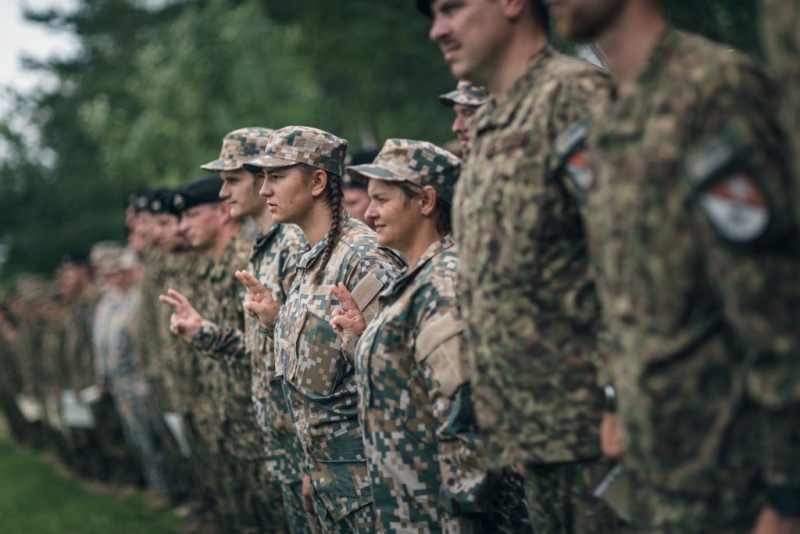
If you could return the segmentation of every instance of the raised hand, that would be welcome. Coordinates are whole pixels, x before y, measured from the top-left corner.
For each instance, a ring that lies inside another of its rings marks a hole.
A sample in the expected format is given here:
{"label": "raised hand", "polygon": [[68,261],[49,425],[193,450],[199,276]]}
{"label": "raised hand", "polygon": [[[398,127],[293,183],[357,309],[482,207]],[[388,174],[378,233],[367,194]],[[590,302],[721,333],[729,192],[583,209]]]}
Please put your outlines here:
{"label": "raised hand", "polygon": [[362,334],[366,328],[366,323],[365,319],[352,295],[343,283],[339,284],[331,287],[332,292],[336,298],[340,301],[341,307],[333,312],[330,323],[334,330],[341,336],[343,341],[345,342]]}
{"label": "raised hand", "polygon": [[168,289],[168,295],[159,295],[159,301],[171,307],[173,311],[170,317],[170,331],[174,334],[180,336],[184,341],[191,342],[198,334],[203,322],[203,318],[185,297],[177,291],[173,289]]}
{"label": "raised hand", "polygon": [[270,291],[250,273],[246,271],[238,271],[234,274],[240,282],[247,288],[248,292],[245,296],[243,307],[245,312],[252,317],[257,318],[260,325],[264,328],[273,328],[278,316],[280,308],[280,304],[274,299]]}

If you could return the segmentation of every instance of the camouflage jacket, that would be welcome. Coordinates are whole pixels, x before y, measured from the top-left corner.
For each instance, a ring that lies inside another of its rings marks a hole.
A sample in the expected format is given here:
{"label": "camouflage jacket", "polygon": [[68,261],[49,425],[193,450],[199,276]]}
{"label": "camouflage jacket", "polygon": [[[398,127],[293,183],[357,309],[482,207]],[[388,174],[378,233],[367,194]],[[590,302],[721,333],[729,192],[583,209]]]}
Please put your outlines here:
{"label": "camouflage jacket", "polygon": [[616,98],[590,135],[591,172],[587,180],[587,224],[602,305],[616,350],[610,360],[628,440],[625,464],[648,479],[652,493],[661,496],[654,522],[682,532],[734,532],[723,525],[737,524],[747,532],[762,500],[757,479],[800,487],[800,452],[788,429],[800,427],[800,366],[797,362],[797,254],[785,249],[793,244],[790,181],[785,151],[777,125],[776,90],[752,60],[699,37],[668,30],[630,92]]}
{"label": "camouflage jacket", "polygon": [[456,307],[456,276],[458,261],[450,236],[431,245],[415,265],[400,275],[380,297],[381,310],[361,337],[355,354],[361,418],[374,500],[382,530],[387,532],[404,531],[441,532],[442,508],[456,514],[480,511],[481,492],[486,476],[484,443],[476,432],[469,385],[471,371],[462,343],[463,324]]}
{"label": "camouflage jacket", "polygon": [[[158,328],[151,334],[159,340],[154,344],[160,348],[159,356],[161,380],[168,397],[167,402],[168,407],[180,414],[185,415],[193,411],[193,407],[200,395],[200,363],[202,356],[180,338],[172,334],[169,329],[171,310],[168,306],[159,303],[158,312]],[[165,261],[165,271],[163,285],[159,293],[164,293],[171,288],[177,290],[192,302],[199,291],[198,281],[201,275],[207,272],[210,260],[201,257],[193,252],[183,251],[169,254]]]}
{"label": "camouflage jacket", "polygon": [[[275,374],[275,361],[274,342],[271,336],[261,329],[256,318],[246,318],[245,332],[229,326],[224,326],[205,320],[195,341],[194,345],[210,356],[232,365],[250,364],[252,376],[252,399],[257,422],[266,436],[266,462],[268,470],[282,483],[293,483],[301,480],[303,453],[297,438],[283,391],[282,382]],[[295,225],[274,225],[267,233],[256,240],[250,258],[250,272],[269,289],[273,297],[280,303],[285,302],[296,272],[296,252],[306,239]]]}
{"label": "camouflage jacket", "polygon": [[[264,438],[256,422],[251,395],[252,374],[248,358],[242,358],[238,365],[227,365],[210,358],[204,358],[201,363],[204,373],[206,387],[203,402],[210,402],[217,411],[216,415],[224,425],[219,429],[225,452],[237,458],[245,460],[254,460],[263,458]],[[244,289],[234,275],[234,271],[246,269],[252,246],[240,236],[236,236],[228,245],[219,261],[213,264],[200,280],[200,289],[193,304],[200,314],[212,323],[228,326],[241,334],[245,324],[242,306]],[[204,342],[201,331],[200,343]]]}
{"label": "camouflage jacket", "polygon": [[341,236],[319,281],[314,281],[328,238],[324,238],[313,247],[307,246],[298,251],[297,274],[287,300],[282,308],[275,328],[276,356],[282,365],[275,371],[284,378],[285,393],[291,406],[293,421],[305,453],[310,477],[316,490],[334,521],[338,521],[350,513],[372,501],[361,429],[358,419],[358,402],[353,362],[344,353],[338,336],[329,323],[332,312],[340,306],[330,290],[332,284],[344,283],[352,293],[361,282],[357,300],[370,316],[374,316],[378,294],[395,276],[400,262],[389,252],[378,247],[375,234],[364,224],[351,217],[343,216]]}
{"label": "camouflage jacket", "polygon": [[70,306],[65,322],[64,357],[68,372],[66,379],[65,387],[76,390],[86,387],[94,383],[92,343],[91,338],[92,319],[94,311],[100,296],[96,287],[90,286],[84,290],[80,297]]}
{"label": "camouflage jacket", "polygon": [[800,4],[795,0],[764,0],[763,32],[765,45],[776,79],[781,84],[783,104],[780,115],[790,140],[789,152],[794,155],[794,160],[796,212],[800,212],[800,60]]}
{"label": "camouflage jacket", "polygon": [[98,344],[96,353],[99,361],[98,371],[103,383],[115,394],[126,394],[134,391],[143,392],[142,386],[144,377],[141,356],[137,347],[138,333],[134,331],[134,316],[140,296],[139,287],[134,287],[124,293],[114,289],[109,306],[97,307],[104,314],[101,320],[104,339]]}
{"label": "camouflage jacket", "polygon": [[488,440],[490,465],[499,467],[521,462],[564,462],[599,456],[598,429],[603,406],[594,363],[599,312],[590,270],[579,202],[565,183],[564,174],[554,150],[554,141],[564,128],[582,115],[592,99],[605,94],[610,83],[605,74],[587,63],[561,55],[548,46],[531,58],[528,70],[505,95],[485,103],[474,120],[475,136],[467,164],[457,185],[454,206],[454,234],[460,257],[459,284],[467,345],[475,370],[473,382],[477,419]]}
{"label": "camouflage jacket", "polygon": [[166,293],[165,282],[167,275],[167,262],[168,256],[154,251],[143,258],[144,267],[140,282],[141,296],[135,318],[135,325],[139,331],[140,349],[145,358],[147,366],[146,373],[150,377],[160,380],[163,375],[162,367],[165,361],[162,355],[164,348],[163,343],[164,337],[157,334],[158,330],[166,325],[159,323],[161,307],[164,306],[158,300],[159,294]]}

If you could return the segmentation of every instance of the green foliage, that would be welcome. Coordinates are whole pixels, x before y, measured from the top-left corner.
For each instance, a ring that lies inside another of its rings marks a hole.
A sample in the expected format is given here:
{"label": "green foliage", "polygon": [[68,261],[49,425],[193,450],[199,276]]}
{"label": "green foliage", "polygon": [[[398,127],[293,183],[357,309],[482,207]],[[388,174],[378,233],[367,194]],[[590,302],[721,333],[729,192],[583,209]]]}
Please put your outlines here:
{"label": "green foliage", "polygon": [[[27,64],[55,76],[56,88],[12,96],[12,110],[0,124],[0,245],[11,245],[9,263],[0,266],[0,280],[23,270],[50,272],[64,252],[85,249],[100,239],[125,239],[121,206],[126,194],[143,185],[177,185],[202,175],[197,166],[217,156],[221,136],[236,128],[255,125],[277,128],[291,124],[315,125],[349,139],[353,148],[381,143],[387,137],[408,137],[442,143],[450,139],[451,114],[435,98],[455,85],[436,45],[428,41],[429,20],[416,12],[413,0],[301,0],[173,0],[160,9],[148,9],[136,0],[78,0],[74,11],[50,10],[26,13],[29,20],[56,30],[72,32],[80,44],[80,52],[72,59]],[[663,0],[664,11],[674,24],[758,54],[757,0]],[[556,38],[556,45],[568,51],[572,46]]]}

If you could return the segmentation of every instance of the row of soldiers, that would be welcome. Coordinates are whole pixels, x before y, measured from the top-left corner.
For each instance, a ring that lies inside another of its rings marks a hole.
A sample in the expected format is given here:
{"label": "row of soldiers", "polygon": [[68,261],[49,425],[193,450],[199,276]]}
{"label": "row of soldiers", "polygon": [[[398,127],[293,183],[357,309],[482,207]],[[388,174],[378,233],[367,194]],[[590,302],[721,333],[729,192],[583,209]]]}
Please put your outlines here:
{"label": "row of soldiers", "polygon": [[[441,101],[454,109],[466,162],[428,142],[391,138],[372,161],[346,163],[348,141],[313,127],[241,128],[225,136],[220,157],[201,168],[218,173],[174,190],[141,196],[133,205],[131,246],[146,265],[138,282],[136,256],[107,244],[93,251],[109,289],[94,315],[94,378],[100,391],[111,393],[150,488],[172,492],[170,479],[184,481],[227,531],[303,532],[790,533],[800,529],[800,375],[798,325],[798,177],[788,140],[796,138],[798,9],[792,3],[773,0],[775,51],[787,51],[775,68],[786,74],[781,90],[751,58],[667,26],[655,0],[418,0],[420,10],[433,18],[430,34],[461,84]],[[561,55],[547,43],[551,15],[564,37],[595,41],[610,71]],[[255,226],[255,242],[249,243],[241,221],[248,216]],[[369,227],[343,211],[360,204]]]}

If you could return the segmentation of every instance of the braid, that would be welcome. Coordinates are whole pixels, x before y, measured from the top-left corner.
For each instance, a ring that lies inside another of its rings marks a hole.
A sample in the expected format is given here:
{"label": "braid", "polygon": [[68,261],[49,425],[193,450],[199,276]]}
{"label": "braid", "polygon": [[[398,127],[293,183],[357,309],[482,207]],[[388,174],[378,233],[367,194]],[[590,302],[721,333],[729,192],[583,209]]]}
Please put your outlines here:
{"label": "braid", "polygon": [[341,177],[335,174],[328,172],[327,198],[332,214],[332,223],[328,238],[322,258],[320,266],[314,278],[314,283],[319,283],[322,274],[327,266],[336,245],[341,235],[343,220],[343,211],[342,202],[343,194]]}

